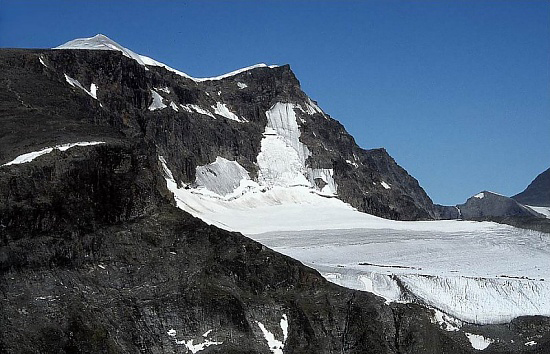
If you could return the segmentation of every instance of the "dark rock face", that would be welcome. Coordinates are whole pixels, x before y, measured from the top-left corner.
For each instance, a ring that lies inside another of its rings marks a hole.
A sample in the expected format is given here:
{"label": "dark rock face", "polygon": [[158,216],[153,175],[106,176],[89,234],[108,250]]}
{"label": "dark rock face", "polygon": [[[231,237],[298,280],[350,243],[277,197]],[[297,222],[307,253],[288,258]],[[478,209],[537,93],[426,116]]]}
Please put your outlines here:
{"label": "dark rock face", "polygon": [[[233,79],[198,84],[157,67],[148,70],[116,52],[0,50],[0,162],[4,164],[18,155],[61,143],[98,140],[106,144],[53,151],[29,163],[0,167],[0,353],[71,353],[75,352],[144,353],[187,352],[186,344],[201,344],[207,340],[221,343],[204,348],[204,353],[270,353],[259,322],[282,341],[281,319],[286,314],[289,325],[284,351],[290,353],[473,353],[463,332],[446,332],[433,322],[431,310],[417,304],[387,304],[379,297],[329,284],[315,271],[290,258],[274,252],[244,236],[212,227],[174,207],[157,158],[164,154],[179,180],[193,181],[196,166],[220,156],[236,159],[252,172],[266,118],[264,113],[276,99],[291,101],[303,94],[289,68],[259,69],[240,74],[253,92],[222,90],[224,102],[250,121],[246,126],[226,119],[207,120],[198,113],[146,110],[152,100],[150,88],[170,86],[168,97],[182,104],[207,104],[223,85],[234,85]],[[361,151],[337,122],[318,115],[310,117],[327,122],[313,127],[318,135],[340,132],[330,143],[345,153],[338,158],[313,148],[312,164],[332,163],[343,189],[341,198],[355,198],[354,190],[364,188],[359,184],[346,187],[346,179],[391,184],[391,189],[370,190],[375,197],[357,197],[353,203],[364,203],[363,208],[398,218],[430,217],[430,202],[418,185],[383,150]],[[512,339],[536,339],[538,344],[531,348],[503,343],[492,351],[506,353],[521,350],[549,352],[548,321],[527,318],[512,329]],[[66,82],[65,73],[86,88],[96,83],[98,101]],[[352,170],[344,160],[355,153],[363,167]],[[304,126],[304,141],[311,137]]]}
{"label": "dark rock face", "polygon": [[550,168],[538,175],[526,189],[522,192],[512,197],[514,199],[518,202],[525,205],[538,206],[550,206]]}
{"label": "dark rock face", "polygon": [[[83,136],[120,137],[141,137],[158,147],[160,154],[165,157],[176,180],[188,183],[195,181],[195,167],[213,162],[218,156],[237,161],[255,178],[260,144],[267,120],[266,113],[276,102],[303,104],[310,99],[301,91],[299,82],[287,65],[275,68],[260,67],[220,80],[196,82],[160,67],[145,67],[115,51],[63,50],[3,50],[0,59],[0,67],[5,75],[3,95],[0,109],[7,114],[0,119],[6,128],[0,138],[0,163],[39,146],[50,145]],[[388,155],[384,149],[364,150],[357,146],[354,140],[337,121],[322,113],[307,114],[296,109],[301,132],[300,139],[312,153],[306,164],[313,168],[328,168],[334,170],[334,178],[339,187],[337,196],[362,211],[387,218],[412,220],[437,218],[438,214],[430,199],[416,181]],[[180,105],[212,106],[222,102],[237,115],[246,119],[248,123],[240,123],[216,115],[216,119],[195,111],[183,109]],[[161,93],[166,104],[174,103],[178,112],[169,107],[152,111],[147,109],[153,100],[151,90]],[[98,88],[96,101],[82,90],[72,87],[67,83],[65,75],[78,81],[87,90],[93,82]],[[382,181],[392,188],[383,188]],[[246,88],[241,88],[237,84],[245,84]]]}
{"label": "dark rock face", "polygon": [[516,216],[520,217],[524,216],[527,217],[542,216],[532,210],[522,205],[510,198],[490,192],[485,191],[468,199],[465,204],[458,205],[462,219],[471,219],[489,217],[501,217]]}

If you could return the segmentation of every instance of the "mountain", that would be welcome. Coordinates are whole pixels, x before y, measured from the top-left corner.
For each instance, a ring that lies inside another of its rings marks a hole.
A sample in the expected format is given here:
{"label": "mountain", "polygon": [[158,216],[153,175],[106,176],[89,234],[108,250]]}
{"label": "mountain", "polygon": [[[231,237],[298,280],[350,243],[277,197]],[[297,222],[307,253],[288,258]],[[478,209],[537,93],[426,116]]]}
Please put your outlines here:
{"label": "mountain", "polygon": [[[58,76],[58,80],[64,83],[64,75],[77,80],[87,89],[93,84],[98,87],[97,100],[103,107],[102,114],[115,115],[119,122],[114,122],[127,134],[143,134],[157,145],[178,183],[193,185],[196,181],[196,167],[215,163],[218,157],[238,163],[262,187],[303,185],[319,192],[328,184],[323,193],[339,198],[362,211],[387,218],[409,220],[438,218],[431,200],[415,179],[396,163],[384,149],[365,150],[359,147],[341,124],[322,111],[300,88],[300,84],[288,65],[278,66],[257,65],[212,78],[194,78],[147,57],[139,55],[119,45],[102,35],[71,41],[57,48],[73,51],[55,50],[41,55],[46,65],[42,69]],[[269,151],[261,155],[268,159],[284,156],[289,159],[277,170],[271,166],[263,171],[258,160],[264,142]],[[104,69],[116,66],[117,78],[109,76],[114,71]],[[239,185],[242,176],[238,175],[230,184]],[[276,142],[270,145],[270,139],[264,139],[266,132]],[[80,48],[103,49],[81,52]],[[128,116],[127,121],[120,121],[120,116]],[[76,51],[81,60],[73,60]],[[121,60],[121,56],[135,60]],[[134,102],[129,102],[131,92]]]}
{"label": "mountain", "polygon": [[512,198],[521,203],[525,205],[543,207],[550,207],[550,168],[538,175],[524,191],[512,197]]}
{"label": "mountain", "polygon": [[[257,227],[284,227],[299,221],[305,227],[340,215],[344,226],[351,214],[385,225],[400,225],[406,234],[411,224],[377,218],[354,209],[393,219],[434,219],[439,213],[417,182],[382,149],[364,150],[357,146],[351,136],[303,92],[289,66],[256,65],[214,78],[195,78],[133,52],[102,35],[73,41],[55,50],[0,49],[0,200],[0,292],[0,352],[108,352],[337,353],[469,353],[481,348],[501,353],[549,351],[550,347],[550,321],[544,316],[522,316],[486,326],[455,320],[412,291],[421,284],[384,272],[407,301],[388,301],[378,296],[329,283],[319,272],[229,229],[247,220]],[[546,288],[543,280],[506,278],[506,284],[530,283],[530,290],[543,289],[529,304],[543,304]],[[420,274],[421,282],[436,281],[449,290],[449,278]],[[426,230],[420,230],[421,245],[413,253],[426,248]],[[466,288],[486,281],[471,276]],[[227,217],[205,224],[212,215]],[[388,249],[396,249],[407,242],[395,242]]]}
{"label": "mountain", "polygon": [[471,197],[463,204],[457,206],[460,212],[460,216],[465,219],[472,219],[490,217],[506,217],[510,216],[525,217],[540,217],[543,216],[515,201],[514,199],[491,192],[483,191]]}

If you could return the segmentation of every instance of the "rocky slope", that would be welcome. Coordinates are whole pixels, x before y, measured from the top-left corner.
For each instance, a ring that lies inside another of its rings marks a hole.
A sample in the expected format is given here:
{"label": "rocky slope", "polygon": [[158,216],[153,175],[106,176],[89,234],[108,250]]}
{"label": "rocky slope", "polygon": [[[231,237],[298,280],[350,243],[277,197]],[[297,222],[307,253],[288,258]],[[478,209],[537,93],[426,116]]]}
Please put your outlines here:
{"label": "rocky slope", "polygon": [[550,168],[538,175],[529,185],[524,191],[512,197],[514,199],[520,203],[525,205],[546,207],[550,207]]}
{"label": "rocky slope", "polygon": [[518,203],[514,199],[491,192],[483,191],[471,197],[463,204],[457,205],[460,215],[463,219],[470,220],[478,218],[501,217],[543,217],[543,216],[528,208]]}
{"label": "rocky slope", "polygon": [[217,80],[196,80],[155,65],[144,65],[120,51],[74,50],[0,50],[0,165],[0,352],[79,352],[148,353],[171,352],[273,353],[466,353],[474,351],[464,331],[482,336],[496,331],[505,341],[486,345],[494,352],[544,352],[550,350],[549,325],[545,318],[527,317],[505,325],[463,327],[462,331],[448,331],[431,309],[412,304],[388,304],[371,294],[342,288],[325,281],[318,273],[243,236],[210,226],[174,207],[159,157],[163,155],[178,182],[196,188],[198,171],[221,157],[238,162],[255,179],[264,172],[257,160],[277,103],[294,105],[287,115],[296,114],[300,127],[299,142],[307,146],[305,171],[318,193],[330,193],[330,173],[312,172],[332,169],[338,196],[371,213],[396,218],[433,218],[437,213],[420,186],[382,150],[360,150],[342,126],[322,112],[301,90],[289,67],[259,67]]}

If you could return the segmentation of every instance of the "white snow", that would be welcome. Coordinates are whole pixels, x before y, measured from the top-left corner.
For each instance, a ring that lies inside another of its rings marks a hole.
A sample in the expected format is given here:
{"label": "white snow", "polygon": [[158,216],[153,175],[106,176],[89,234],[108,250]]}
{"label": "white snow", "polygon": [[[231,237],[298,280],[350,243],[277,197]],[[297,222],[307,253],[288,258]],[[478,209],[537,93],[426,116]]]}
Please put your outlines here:
{"label": "white snow", "polygon": [[80,88],[81,89],[93,98],[97,100],[97,86],[93,83],[91,84],[90,89],[91,90],[88,90],[81,85],[79,81],[70,77],[66,74],[64,74],[66,80],[71,86]]}
{"label": "white snow", "polygon": [[147,108],[151,111],[162,109],[166,108],[167,106],[163,103],[163,99],[161,95],[157,92],[154,90],[150,90],[152,95],[153,100],[149,107]]}
{"label": "white snow", "polygon": [[196,178],[195,185],[200,188],[204,188],[222,197],[233,193],[241,184],[241,180],[250,180],[248,172],[240,165],[235,161],[231,161],[221,157],[217,157],[215,162],[204,166],[198,166],[196,169]]}
{"label": "white snow", "polygon": [[176,337],[177,333],[175,329],[170,329],[167,333],[170,337],[174,338],[176,344],[183,345],[190,351],[194,354],[203,350],[210,346],[223,344],[223,342],[212,341],[207,338],[212,331],[212,330],[206,331],[199,340],[203,341],[194,345],[195,339],[185,340],[178,340],[174,337]]}
{"label": "white snow", "polygon": [[474,195],[474,199],[475,198],[481,199],[485,197],[485,195],[482,191],[481,193]]}
{"label": "white snow", "polygon": [[538,343],[534,341],[530,341],[523,344],[526,346],[533,346],[537,344]]}
{"label": "white snow", "polygon": [[547,218],[550,218],[550,207],[529,206],[528,206],[527,207],[538,213],[543,215]]}
{"label": "white snow", "polygon": [[186,111],[192,113],[194,112],[208,116],[214,119],[216,119],[214,115],[210,112],[197,105],[191,104],[188,104],[184,105],[179,105]]}
{"label": "white snow", "polygon": [[333,169],[315,169],[307,168],[307,174],[309,178],[309,181],[312,186],[315,186],[315,179],[321,178],[326,184],[320,191],[322,195],[329,196],[335,196],[337,193],[337,185],[333,178]]}
{"label": "white snow", "polygon": [[[306,167],[306,160],[310,153],[308,149],[300,140],[300,131],[297,122],[295,111],[296,104],[277,102],[265,113],[268,121],[264,133],[264,137],[261,142],[261,150],[257,159],[259,168],[258,177],[258,182],[262,185],[271,188],[275,186],[281,186],[285,187],[294,186],[311,186],[311,180],[307,178],[308,170]],[[319,169],[316,173],[322,175],[328,184],[332,178],[332,174],[326,170]],[[336,191],[335,183],[331,188]],[[310,168],[309,173],[315,173]]]}
{"label": "white snow", "polygon": [[494,342],[492,339],[483,337],[483,336],[465,332],[465,334],[469,340],[473,348],[477,350],[483,350],[487,348],[490,344]]}
{"label": "white snow", "polygon": [[170,106],[174,111],[179,112],[179,109],[177,105],[172,101],[170,102]]}
{"label": "white snow", "polygon": [[43,60],[42,56],[39,56],[39,60],[42,65],[47,68],[48,67]]}
{"label": "white snow", "polygon": [[208,339],[204,339],[204,341],[200,343],[194,344],[194,339],[191,339],[186,341],[184,340],[176,340],[176,344],[181,345],[183,344],[190,351],[194,354],[203,350],[210,346],[215,345],[220,345],[224,342],[220,342],[212,341]]}
{"label": "white snow", "polygon": [[238,85],[239,89],[243,89],[248,87],[248,85],[244,83],[240,82],[237,82],[237,87]]}
{"label": "white snow", "polygon": [[194,78],[185,73],[170,67],[149,57],[142,55],[140,55],[124,47],[102,34],[98,34],[94,37],[74,39],[52,49],[79,49],[120,51],[125,56],[133,59],[143,66],[153,66],[162,67],[169,71],[188,79],[198,82],[214,80],[219,80],[236,75],[249,70],[262,67],[272,68],[276,68],[276,65],[259,64],[236,70],[226,74],[214,77],[200,78]]}
{"label": "white snow", "polygon": [[280,323],[281,330],[283,334],[282,340],[276,339],[274,334],[267,329],[261,322],[257,321],[258,326],[262,332],[270,350],[274,354],[283,354],[283,350],[288,336],[288,320],[286,314],[283,314]]}
{"label": "white snow", "polygon": [[94,83],[92,83],[90,87],[90,95],[95,99],[97,99],[97,85]]}
{"label": "white snow", "polygon": [[389,189],[391,189],[390,185],[387,183],[383,181],[380,183],[382,186],[382,187],[388,190]]}
{"label": "white snow", "polygon": [[30,162],[36,158],[45,154],[51,153],[55,148],[61,151],[65,151],[70,148],[77,146],[89,146],[106,143],[104,142],[100,142],[94,141],[96,142],[84,142],[70,143],[58,145],[51,147],[44,148],[38,151],[23,154],[17,157],[11,161],[0,166],[7,166],[16,164],[20,164]]}
{"label": "white snow", "polygon": [[233,76],[256,68],[270,68],[270,69],[279,67],[276,65],[269,65],[269,66],[263,63],[259,63],[261,64],[258,64],[239,69],[219,76],[214,77],[198,78],[194,78],[192,79],[198,82],[207,81],[219,80]]}
{"label": "white snow", "polygon": [[229,119],[232,120],[239,122],[247,122],[247,120],[243,118],[238,116],[229,110],[229,109],[226,104],[218,102],[217,102],[215,106],[213,104],[212,108],[214,109],[214,113]]}
{"label": "white snow", "polygon": [[436,309],[433,309],[434,313],[434,317],[432,323],[437,323],[440,327],[441,328],[447,331],[459,331],[462,326],[462,322]]}
{"label": "white snow", "polygon": [[347,163],[350,165],[355,166],[353,167],[358,168],[358,164],[355,162],[348,160],[346,160],[346,164]]}
{"label": "white snow", "polygon": [[300,109],[303,112],[307,113],[311,115],[318,113],[324,115],[324,112],[308,97],[306,102],[305,103],[305,109],[302,105],[298,105],[296,108]]}
{"label": "white snow", "polygon": [[158,90],[164,92],[168,94],[172,93],[171,92],[170,88],[166,87],[163,87],[159,88],[155,88],[155,90]]}

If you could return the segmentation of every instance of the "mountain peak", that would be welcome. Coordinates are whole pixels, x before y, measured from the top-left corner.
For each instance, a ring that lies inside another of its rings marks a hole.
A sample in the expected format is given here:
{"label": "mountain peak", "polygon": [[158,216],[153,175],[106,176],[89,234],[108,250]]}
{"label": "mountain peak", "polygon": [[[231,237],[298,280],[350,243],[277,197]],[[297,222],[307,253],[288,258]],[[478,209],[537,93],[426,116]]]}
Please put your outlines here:
{"label": "mountain peak", "polygon": [[183,77],[197,82],[215,80],[219,80],[239,74],[246,71],[258,68],[275,68],[279,65],[269,65],[262,63],[235,70],[228,73],[213,77],[199,78],[195,78],[183,72],[168,66],[168,65],[146,56],[138,54],[114,41],[104,34],[99,33],[92,37],[74,39],[52,49],[74,49],[97,50],[103,50],[120,51],[124,55],[137,61],[140,65],[147,66],[153,66],[162,67]]}

